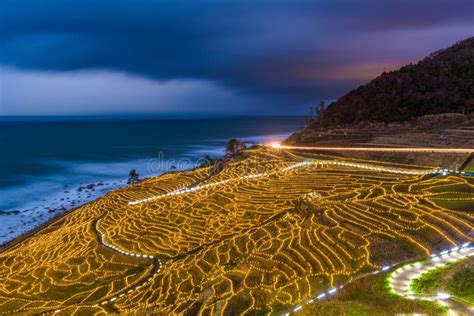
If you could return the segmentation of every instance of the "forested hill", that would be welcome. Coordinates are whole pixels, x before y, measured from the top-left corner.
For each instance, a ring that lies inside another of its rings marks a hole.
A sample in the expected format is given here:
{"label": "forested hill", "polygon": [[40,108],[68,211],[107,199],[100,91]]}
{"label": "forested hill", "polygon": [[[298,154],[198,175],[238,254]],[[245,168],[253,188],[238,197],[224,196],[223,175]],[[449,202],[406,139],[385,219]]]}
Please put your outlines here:
{"label": "forested hill", "polygon": [[474,36],[443,50],[437,51],[416,64],[409,64],[396,71],[384,73],[370,82],[355,89],[328,106],[319,119],[310,124],[310,128],[350,124],[368,121],[391,122],[407,120],[424,115],[454,112],[463,113],[474,111]]}

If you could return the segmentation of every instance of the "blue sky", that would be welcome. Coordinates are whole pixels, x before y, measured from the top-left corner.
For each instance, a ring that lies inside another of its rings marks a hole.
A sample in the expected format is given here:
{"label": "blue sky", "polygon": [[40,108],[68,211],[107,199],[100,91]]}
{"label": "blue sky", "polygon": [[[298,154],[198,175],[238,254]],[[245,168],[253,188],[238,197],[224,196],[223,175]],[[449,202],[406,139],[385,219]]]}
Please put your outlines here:
{"label": "blue sky", "polygon": [[332,100],[381,73],[418,60],[432,52],[474,35],[474,3],[470,0],[416,0],[359,1],[341,0],[322,1],[276,0],[192,0],[120,0],[82,1],[62,0],[1,0],[0,5],[0,115],[68,115],[131,113],[289,114],[304,114],[309,106],[321,99]]}

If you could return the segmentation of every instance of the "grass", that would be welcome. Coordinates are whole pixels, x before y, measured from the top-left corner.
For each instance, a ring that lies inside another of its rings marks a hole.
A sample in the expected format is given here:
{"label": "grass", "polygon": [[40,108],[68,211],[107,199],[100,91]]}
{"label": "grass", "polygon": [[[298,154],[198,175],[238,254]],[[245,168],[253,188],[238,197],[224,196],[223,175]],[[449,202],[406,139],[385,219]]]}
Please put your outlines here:
{"label": "grass", "polygon": [[432,270],[423,274],[412,282],[412,289],[415,293],[428,294],[433,294],[438,291],[446,291],[453,296],[461,299],[469,304],[474,305],[474,258],[468,258],[455,263],[449,263],[441,267]]}
{"label": "grass", "polygon": [[405,299],[395,294],[391,294],[385,273],[381,273],[377,275],[365,277],[350,284],[345,287],[333,298],[329,300],[314,303],[303,307],[301,315],[335,315],[360,316],[383,315],[406,314],[419,313],[433,315],[444,315],[447,309],[433,302],[418,300],[411,300]]}
{"label": "grass", "polygon": [[469,165],[465,167],[464,171],[467,172],[474,172],[474,160],[470,160],[472,161],[468,164]]}
{"label": "grass", "polygon": [[459,211],[461,212],[472,213],[474,212],[474,201],[472,200],[463,201],[461,200],[434,200],[433,202],[439,206],[448,209]]}
{"label": "grass", "polygon": [[450,280],[448,281],[447,288],[450,293],[455,296],[463,299],[467,301],[472,305],[474,305],[474,269],[469,267],[470,268],[463,268],[456,272]]}
{"label": "grass", "polygon": [[441,187],[434,187],[430,189],[429,188],[429,192],[435,193],[456,192],[473,193],[474,189],[472,186],[467,183],[458,183],[460,184],[445,185]]}
{"label": "grass", "polygon": [[418,278],[412,281],[411,287],[414,292],[420,294],[432,294],[438,289],[437,285],[441,278],[444,273],[452,267],[455,263],[449,263],[443,266],[429,271],[423,274]]}

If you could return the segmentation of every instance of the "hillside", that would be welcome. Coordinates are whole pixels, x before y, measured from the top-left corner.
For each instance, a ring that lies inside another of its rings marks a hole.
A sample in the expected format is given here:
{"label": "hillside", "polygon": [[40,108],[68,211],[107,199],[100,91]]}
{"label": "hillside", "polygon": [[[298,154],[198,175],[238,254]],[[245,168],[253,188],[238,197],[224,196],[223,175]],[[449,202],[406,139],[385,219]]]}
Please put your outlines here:
{"label": "hillside", "polygon": [[370,82],[355,89],[328,106],[324,114],[307,128],[309,129],[370,121],[387,122],[403,121],[429,114],[452,113],[466,113],[474,111],[474,37],[459,42],[449,48],[435,52],[414,65],[410,64],[403,67],[396,71],[384,73]]}
{"label": "hillside", "polygon": [[[48,225],[33,235],[0,252],[0,314],[24,313],[35,314],[58,312],[67,315],[141,312],[168,315],[182,314],[191,315],[279,315],[326,290],[339,286],[358,276],[380,270],[383,266],[427,256],[431,253],[472,241],[472,214],[469,208],[472,204],[474,183],[472,178],[459,175],[437,176],[431,173],[436,166],[415,166],[364,160],[336,158],[332,156],[259,147],[242,153],[231,161],[221,173],[214,174],[209,166],[183,172],[173,172],[112,192]],[[425,307],[413,304],[395,311],[402,312],[427,311]]]}
{"label": "hillside", "polygon": [[389,123],[381,122],[362,122],[344,125],[322,127],[315,124],[294,133],[286,140],[286,143],[295,144],[299,143],[327,145],[332,146],[344,145],[351,146],[361,146],[361,145],[389,147],[435,147],[452,148],[456,147],[467,148],[474,148],[474,113],[467,114],[451,113],[446,114],[428,115],[401,122],[393,122]]}

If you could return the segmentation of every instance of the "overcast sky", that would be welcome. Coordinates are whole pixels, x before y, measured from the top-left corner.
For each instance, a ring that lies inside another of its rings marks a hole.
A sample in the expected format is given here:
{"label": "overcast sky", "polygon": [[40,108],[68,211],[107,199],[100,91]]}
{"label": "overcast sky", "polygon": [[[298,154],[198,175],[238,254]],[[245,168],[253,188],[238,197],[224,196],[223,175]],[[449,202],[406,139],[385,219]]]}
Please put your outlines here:
{"label": "overcast sky", "polygon": [[457,41],[474,35],[474,0],[372,0],[285,1],[275,0],[188,0],[1,0],[0,5],[0,115],[46,115],[140,113],[287,114],[300,114],[307,111],[308,105],[323,99],[335,99],[386,70],[391,70],[410,62],[415,62],[433,51],[450,46]]}

